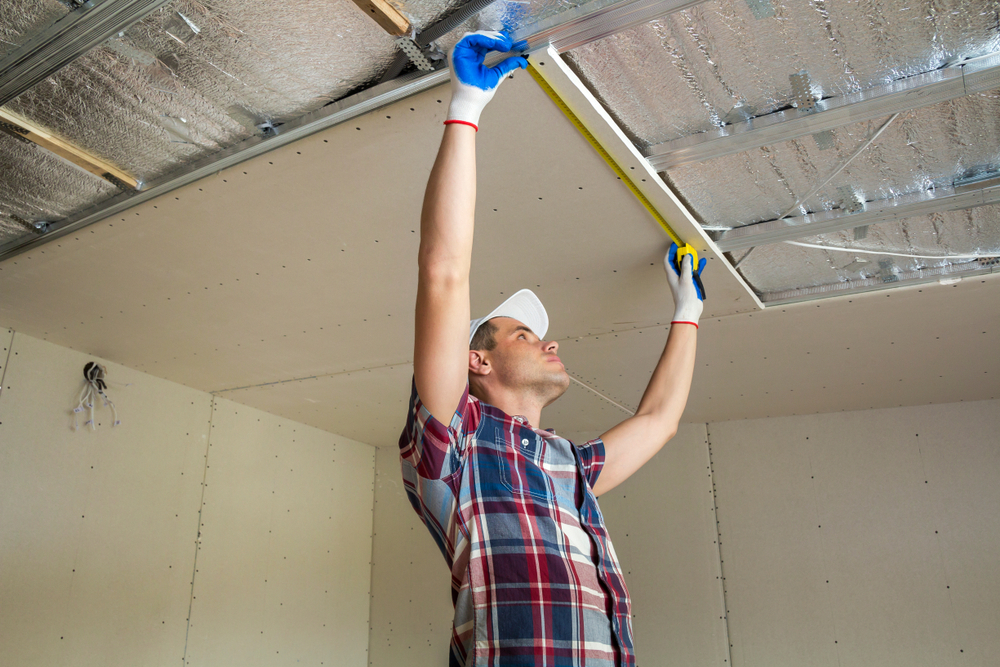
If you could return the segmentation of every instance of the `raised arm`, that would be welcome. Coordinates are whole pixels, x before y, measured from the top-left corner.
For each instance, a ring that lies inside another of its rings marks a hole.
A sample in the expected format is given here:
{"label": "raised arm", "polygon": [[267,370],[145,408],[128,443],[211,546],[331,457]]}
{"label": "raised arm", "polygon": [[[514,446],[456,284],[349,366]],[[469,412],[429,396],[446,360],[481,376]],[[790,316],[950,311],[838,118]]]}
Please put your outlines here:
{"label": "raised arm", "polygon": [[[612,489],[630,476],[651,458],[675,435],[687,401],[694,370],[698,324],[703,306],[703,298],[693,280],[691,255],[685,255],[679,273],[674,262],[678,246],[672,245],[664,262],[675,305],[675,311],[666,345],[634,416],[620,423],[602,436],[605,444],[605,463],[594,489],[595,495],[600,495]],[[697,270],[700,275],[706,261],[702,259]]]}
{"label": "raised arm", "polygon": [[469,286],[476,192],[475,140],[480,114],[508,73],[528,63],[522,58],[510,58],[490,69],[483,65],[484,56],[491,50],[506,52],[511,48],[510,38],[499,33],[476,33],[463,36],[450,53],[452,96],[443,139],[426,189],[421,216],[421,234],[418,261],[418,284],[415,317],[414,377],[423,404],[438,421],[449,424],[467,382],[470,309]]}

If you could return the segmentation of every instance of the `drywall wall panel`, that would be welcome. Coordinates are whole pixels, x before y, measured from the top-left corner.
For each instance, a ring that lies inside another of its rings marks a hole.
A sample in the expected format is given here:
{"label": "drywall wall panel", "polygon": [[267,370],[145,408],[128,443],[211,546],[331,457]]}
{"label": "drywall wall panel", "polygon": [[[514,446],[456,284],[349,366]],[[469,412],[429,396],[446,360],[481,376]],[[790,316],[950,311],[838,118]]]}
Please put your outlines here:
{"label": "drywall wall panel", "polygon": [[[17,333],[9,346],[9,354],[0,406],[0,665],[177,665],[183,656],[202,480],[207,445],[211,400],[210,395]],[[109,409],[98,406],[96,430],[73,430],[73,410],[83,384],[83,364],[92,360],[107,364],[110,397],[116,402],[122,424],[112,429]]]}
{"label": "drywall wall panel", "polygon": [[[441,137],[450,92],[445,85],[313,135],[186,186],[0,264],[0,321],[59,344],[100,352],[130,366],[208,391],[212,391],[410,361],[421,200]],[[531,287],[549,307],[553,336],[563,337],[607,330],[615,322],[648,323],[665,297],[661,259],[670,242],[666,234],[526,72],[516,72],[485,111],[477,140],[479,184],[476,246],[472,277],[474,313],[485,314],[516,289]],[[755,308],[748,294],[739,303],[723,298],[721,270],[705,308],[714,315]],[[98,266],[114,297],[78,278]],[[517,156],[516,169],[505,156]]]}
{"label": "drywall wall panel", "polygon": [[444,558],[407,499],[403,486],[397,447],[380,447],[377,452],[375,496],[375,526],[372,547],[370,650],[369,665],[376,667],[440,667],[448,664],[448,660],[453,614],[450,583],[450,571]]}
{"label": "drywall wall panel", "polygon": [[709,435],[717,489],[721,549],[735,667],[798,665],[992,665],[1000,648],[1000,583],[996,555],[1000,550],[1000,443],[1000,400],[710,424]]}
{"label": "drywall wall panel", "polygon": [[727,635],[706,431],[705,424],[683,424],[675,437],[648,463],[625,482],[600,498],[600,505],[623,569],[632,600],[636,651],[639,664],[663,666],[728,665]]}
{"label": "drywall wall panel", "polygon": [[367,658],[374,466],[374,448],[217,397],[213,410],[192,604],[187,660],[192,666],[305,664],[364,665]]}

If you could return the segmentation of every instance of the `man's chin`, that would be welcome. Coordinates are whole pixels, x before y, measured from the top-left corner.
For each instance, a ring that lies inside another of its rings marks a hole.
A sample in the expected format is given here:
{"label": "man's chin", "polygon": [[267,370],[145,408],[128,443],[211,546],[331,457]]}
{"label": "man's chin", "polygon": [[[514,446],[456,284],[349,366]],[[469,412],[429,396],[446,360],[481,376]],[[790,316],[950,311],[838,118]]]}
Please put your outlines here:
{"label": "man's chin", "polygon": [[565,393],[569,387],[571,381],[570,377],[566,371],[563,368],[560,373],[554,375],[551,383],[552,389],[551,396],[546,405],[546,406],[551,404]]}

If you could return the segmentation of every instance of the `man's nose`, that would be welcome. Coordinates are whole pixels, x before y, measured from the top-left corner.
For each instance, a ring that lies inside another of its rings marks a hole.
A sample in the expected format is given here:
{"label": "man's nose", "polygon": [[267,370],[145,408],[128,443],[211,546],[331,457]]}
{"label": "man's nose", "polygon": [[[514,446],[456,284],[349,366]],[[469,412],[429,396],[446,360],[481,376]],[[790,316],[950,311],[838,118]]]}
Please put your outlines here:
{"label": "man's nose", "polygon": [[558,349],[558,343],[555,341],[546,341],[544,344],[544,351],[549,352],[555,353]]}

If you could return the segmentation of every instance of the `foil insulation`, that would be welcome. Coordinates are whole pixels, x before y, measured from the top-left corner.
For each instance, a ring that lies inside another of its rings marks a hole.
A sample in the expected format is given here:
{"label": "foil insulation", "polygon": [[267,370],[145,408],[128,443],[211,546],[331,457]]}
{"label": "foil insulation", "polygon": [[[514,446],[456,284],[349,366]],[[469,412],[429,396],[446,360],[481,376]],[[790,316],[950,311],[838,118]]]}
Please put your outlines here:
{"label": "foil insulation", "polygon": [[3,188],[0,197],[0,244],[26,234],[35,234],[34,224],[58,220],[116,194],[118,190],[109,183],[86,172],[50,152],[41,149],[24,139],[0,131],[0,171],[3,181]]}
{"label": "foil insulation", "polygon": [[1000,33],[997,29],[997,8],[979,0],[872,0],[833,2],[822,0],[764,0],[773,6],[773,16],[757,19],[747,0],[714,0],[580,47],[566,54],[568,60],[633,140],[643,147],[789,107],[795,101],[791,76],[806,71],[813,94],[822,98],[843,95],[932,70],[961,59],[1000,50]]}
{"label": "foil insulation", "polygon": [[[740,271],[755,290],[762,295],[875,278],[885,283],[894,283],[898,275],[949,267],[977,266],[1000,256],[1000,205],[990,205],[960,211],[942,212],[869,227],[862,238],[856,240],[853,230],[799,239],[796,243],[830,246],[824,249],[781,243],[757,247],[740,266]],[[736,251],[734,259],[739,259],[745,251]]]}
{"label": "foil insulation", "polygon": [[57,0],[33,0],[29,2],[5,2],[0,17],[0,60],[9,52],[18,47],[40,30],[68,13],[68,7]]}
{"label": "foil insulation", "polygon": [[901,113],[877,139],[832,180],[806,201],[800,200],[840,166],[886,118],[832,129],[833,147],[825,148],[813,135],[668,170],[665,180],[685,199],[705,226],[717,229],[776,219],[798,203],[791,216],[840,208],[845,187],[865,201],[883,200],[928,189],[937,184],[949,184],[970,170],[1000,168],[1000,91],[991,91]]}
{"label": "foil insulation", "polygon": [[392,39],[348,0],[310,0],[274,5],[226,0],[178,0],[153,13],[8,104],[8,108],[143,181],[154,179],[188,162],[227,147],[260,132],[259,126],[301,116],[376,79],[396,52]]}

